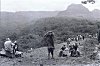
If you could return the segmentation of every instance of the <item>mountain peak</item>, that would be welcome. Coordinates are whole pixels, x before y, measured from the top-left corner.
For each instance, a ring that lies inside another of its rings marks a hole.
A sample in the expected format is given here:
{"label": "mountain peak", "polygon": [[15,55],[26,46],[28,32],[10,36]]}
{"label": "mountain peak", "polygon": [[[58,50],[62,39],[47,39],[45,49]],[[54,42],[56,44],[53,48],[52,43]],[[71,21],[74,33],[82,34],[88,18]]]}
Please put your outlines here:
{"label": "mountain peak", "polygon": [[68,6],[68,8],[73,7],[85,7],[81,4],[72,4]]}
{"label": "mountain peak", "polygon": [[[59,13],[60,16],[77,16],[82,17],[86,16],[90,15],[90,11],[85,7],[81,4],[71,4],[71,6],[70,4],[66,10]],[[89,17],[90,17],[91,16],[89,16]]]}
{"label": "mountain peak", "polygon": [[68,6],[67,11],[71,11],[84,13],[85,12],[89,12],[89,10],[81,4],[72,4]]}

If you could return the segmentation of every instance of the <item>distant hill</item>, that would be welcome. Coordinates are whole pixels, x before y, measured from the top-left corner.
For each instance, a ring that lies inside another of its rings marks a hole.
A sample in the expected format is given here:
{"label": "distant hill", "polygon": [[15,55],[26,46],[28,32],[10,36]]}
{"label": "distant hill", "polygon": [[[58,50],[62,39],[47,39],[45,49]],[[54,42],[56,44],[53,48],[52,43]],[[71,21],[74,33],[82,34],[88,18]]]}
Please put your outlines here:
{"label": "distant hill", "polygon": [[56,11],[23,11],[19,12],[0,12],[0,33],[1,31],[0,36],[2,32],[6,33],[8,31],[14,32],[18,30],[20,30],[25,27],[26,27],[31,24],[34,24],[35,21],[41,18],[52,17],[56,15],[57,15],[58,12]]}
{"label": "distant hill", "polygon": [[80,4],[72,4],[70,5],[69,5],[67,9],[63,11],[58,14],[60,16],[68,16],[66,15],[71,16],[81,15],[90,14],[89,10],[82,5]]}
{"label": "distant hill", "polygon": [[12,22],[13,21],[18,22],[23,21],[23,20],[27,22],[27,21],[31,22],[30,21],[39,19],[40,18],[51,17],[57,15],[58,12],[56,11],[21,11],[17,12],[1,12],[0,15],[1,15],[0,19],[3,20],[7,20]]}
{"label": "distant hill", "polygon": [[100,15],[98,14],[100,14],[100,10],[97,10],[97,9],[91,12],[92,11],[90,11],[85,7],[81,4],[73,4],[69,5],[67,9],[63,11],[59,12],[57,16],[63,17],[61,16],[66,17],[64,16],[70,17],[81,18],[90,20],[100,20],[99,17],[100,19]]}
{"label": "distant hill", "polygon": [[27,25],[34,24],[35,21],[41,18],[54,17],[71,17],[84,19],[91,20],[95,20],[100,21],[100,10],[94,9],[96,10],[91,11],[90,12],[87,8],[80,4],[73,4],[69,5],[67,9],[63,11],[26,11],[12,12],[0,12],[0,16],[1,14],[0,19],[0,25],[2,28],[6,28],[9,29],[7,28],[12,29],[13,28],[14,30],[14,26],[16,28],[26,27]]}
{"label": "distant hill", "polygon": [[96,9],[92,11],[92,14],[94,17],[95,18],[98,20],[100,20],[100,10]]}

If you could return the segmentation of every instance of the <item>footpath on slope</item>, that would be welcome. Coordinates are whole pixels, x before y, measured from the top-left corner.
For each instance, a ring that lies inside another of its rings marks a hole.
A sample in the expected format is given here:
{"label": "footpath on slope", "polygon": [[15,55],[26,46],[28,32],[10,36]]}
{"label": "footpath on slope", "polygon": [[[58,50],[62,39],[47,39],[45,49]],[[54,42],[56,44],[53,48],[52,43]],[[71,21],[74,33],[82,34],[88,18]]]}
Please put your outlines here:
{"label": "footpath on slope", "polygon": [[[46,47],[36,48],[38,49],[33,49],[33,50],[29,52],[25,52],[22,57],[23,58],[17,58],[11,59],[3,57],[0,57],[0,66],[40,66],[40,64],[43,64],[45,66],[99,66],[99,64],[100,62],[93,62],[95,61],[91,62],[91,60],[87,62],[86,60],[85,62],[83,57],[68,57],[70,56],[66,57],[58,57],[59,52],[62,45],[65,44],[67,47],[67,43],[65,41],[64,43],[58,44],[55,46],[55,50],[54,55],[55,59],[52,59],[48,60],[47,54],[48,56],[47,52],[48,54],[47,49]],[[86,39],[87,40],[89,39],[87,38],[84,40],[80,41],[78,41],[78,43],[83,44],[84,44],[84,43]],[[79,50],[80,50],[82,46],[79,46]],[[73,41],[70,43],[75,43]]]}

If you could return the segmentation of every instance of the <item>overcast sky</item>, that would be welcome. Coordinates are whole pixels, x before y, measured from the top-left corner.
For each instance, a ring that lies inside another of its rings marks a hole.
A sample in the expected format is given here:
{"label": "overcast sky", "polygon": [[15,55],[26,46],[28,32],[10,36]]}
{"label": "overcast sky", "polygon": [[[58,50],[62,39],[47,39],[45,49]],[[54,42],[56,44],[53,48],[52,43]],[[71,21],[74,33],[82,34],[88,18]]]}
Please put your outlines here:
{"label": "overcast sky", "polygon": [[[67,9],[68,5],[72,4],[73,3],[77,4],[81,4],[81,1],[86,1],[84,0],[1,0],[1,11],[7,11],[11,12],[20,11],[59,11]],[[90,10],[96,9],[100,9],[100,0],[96,0],[96,3],[94,4],[87,4],[83,6],[85,6]]]}

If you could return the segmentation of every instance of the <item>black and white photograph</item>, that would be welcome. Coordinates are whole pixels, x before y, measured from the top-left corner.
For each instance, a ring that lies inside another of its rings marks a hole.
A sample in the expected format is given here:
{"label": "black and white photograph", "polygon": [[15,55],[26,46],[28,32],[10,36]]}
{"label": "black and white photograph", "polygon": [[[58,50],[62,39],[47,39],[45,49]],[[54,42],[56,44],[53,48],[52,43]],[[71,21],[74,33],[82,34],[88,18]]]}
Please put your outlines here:
{"label": "black and white photograph", "polygon": [[0,66],[100,66],[100,0],[0,0]]}

